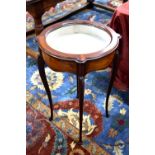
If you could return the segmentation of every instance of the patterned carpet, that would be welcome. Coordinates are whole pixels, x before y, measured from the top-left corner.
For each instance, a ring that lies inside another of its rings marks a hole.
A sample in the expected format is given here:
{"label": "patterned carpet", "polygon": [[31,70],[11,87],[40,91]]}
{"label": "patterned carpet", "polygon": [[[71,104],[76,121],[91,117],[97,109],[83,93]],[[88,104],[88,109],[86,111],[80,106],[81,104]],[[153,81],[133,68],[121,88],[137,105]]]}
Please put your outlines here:
{"label": "patterned carpet", "polygon": [[[70,1],[65,1],[61,3],[57,4],[55,8],[51,7],[51,9],[45,13],[42,17],[43,25],[46,25],[50,23],[54,20],[68,14],[74,10],[78,10],[77,9],[82,7],[86,4],[86,0],[74,0]],[[122,0],[96,0],[95,2],[106,6],[110,6],[110,7],[114,8],[114,9],[122,4]],[[27,12],[26,17],[26,30],[27,32],[30,31],[34,29],[34,21],[31,15]],[[103,15],[107,17],[106,18],[102,18],[101,22],[103,22],[103,19],[107,19],[108,20],[107,16],[112,15],[109,15],[113,13],[106,11],[107,12],[101,15],[100,13],[100,17],[101,16]],[[95,11],[88,11],[87,14],[82,18],[89,17],[87,16],[92,13],[95,14],[93,15],[98,14],[99,10],[97,12]],[[106,22],[105,20],[104,22]],[[95,7],[94,8],[95,10]]]}
{"label": "patterned carpet", "polygon": [[[74,141],[68,136],[63,133],[52,123],[47,120],[45,116],[31,106],[29,105],[27,105],[27,110],[26,108],[27,114],[26,127],[26,131],[27,137],[26,135],[27,147],[26,149],[27,155],[58,155],[62,154],[63,155],[68,154],[72,154],[81,152],[87,155],[89,155],[89,152],[81,146],[77,144],[75,145]],[[74,152],[73,150],[74,148]]]}
{"label": "patterned carpet", "polygon": [[116,8],[120,6],[121,4],[122,6],[123,0],[95,0],[95,2],[103,5],[109,6],[113,8]]}
{"label": "patterned carpet", "polygon": [[[48,147],[52,148],[46,152],[46,155],[50,154],[53,155],[68,155],[77,154],[81,155],[86,154],[95,155],[129,155],[129,127],[128,122],[129,118],[128,97],[128,92],[121,92],[114,88],[112,90],[110,98],[109,111],[110,115],[109,119],[105,117],[105,97],[109,80],[110,74],[110,68],[100,71],[93,72],[86,75],[85,82],[85,97],[84,110],[83,133],[83,144],[84,145],[80,146],[73,141],[78,139],[78,102],[76,99],[76,79],[75,75],[68,73],[55,72],[50,69],[46,66],[46,72],[52,93],[52,97],[54,102],[54,120],[50,126],[48,125],[49,131],[52,135],[51,136],[45,135],[49,132],[41,135],[44,135],[42,144],[46,146],[47,142],[52,143],[50,140],[54,140],[55,145],[50,144],[55,147]],[[27,56],[26,61],[26,78],[27,100],[28,104],[34,109],[41,113],[42,117],[47,118],[50,116],[50,111],[48,102],[46,94],[44,88],[40,79],[37,67],[36,60],[35,60]],[[109,12],[102,13],[95,10],[89,11],[83,14],[82,13],[72,17],[72,19],[79,18],[87,18],[87,14],[92,15],[96,14],[96,21],[101,21],[110,19]],[[34,37],[30,37],[27,41],[27,45],[33,49],[37,51],[38,47]],[[55,136],[55,139],[48,138],[57,134],[62,136],[61,143],[63,140],[64,144],[63,145],[59,143],[59,137]],[[27,138],[31,130],[30,130],[33,123],[28,123],[32,125],[30,127],[27,122]],[[33,139],[35,142],[35,136],[30,135],[29,139]],[[27,143],[31,149],[34,144],[32,143]],[[36,132],[37,134],[37,129],[40,124],[39,121],[36,125]],[[103,16],[108,18],[102,18]],[[37,151],[38,153],[39,149],[38,147]]]}

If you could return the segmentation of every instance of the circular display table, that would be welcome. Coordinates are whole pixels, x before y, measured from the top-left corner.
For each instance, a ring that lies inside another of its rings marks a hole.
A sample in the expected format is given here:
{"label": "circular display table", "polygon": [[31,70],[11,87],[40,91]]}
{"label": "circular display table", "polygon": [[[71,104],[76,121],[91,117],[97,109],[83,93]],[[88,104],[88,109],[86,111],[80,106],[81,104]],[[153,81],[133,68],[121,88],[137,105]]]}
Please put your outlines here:
{"label": "circular display table", "polygon": [[[115,74],[116,66],[117,62],[115,58],[117,58],[118,53],[116,51],[119,43],[120,35],[116,33],[110,28],[104,25],[98,23],[87,21],[76,20],[72,21],[66,21],[55,24],[46,28],[39,34],[37,38],[39,46],[41,50],[41,54],[38,58],[38,64],[40,75],[46,90],[52,110],[52,101],[44,69],[44,61],[52,70],[60,72],[68,72],[73,73],[77,75],[77,97],[79,100],[79,105],[80,109],[79,116],[80,125],[79,136],[79,142],[82,143],[82,124],[83,114],[84,92],[84,78],[87,73],[98,70],[104,69],[110,65],[114,60],[111,78],[108,89],[107,93],[106,102],[106,116],[108,116],[108,100]],[[50,115],[53,117],[53,114]]]}

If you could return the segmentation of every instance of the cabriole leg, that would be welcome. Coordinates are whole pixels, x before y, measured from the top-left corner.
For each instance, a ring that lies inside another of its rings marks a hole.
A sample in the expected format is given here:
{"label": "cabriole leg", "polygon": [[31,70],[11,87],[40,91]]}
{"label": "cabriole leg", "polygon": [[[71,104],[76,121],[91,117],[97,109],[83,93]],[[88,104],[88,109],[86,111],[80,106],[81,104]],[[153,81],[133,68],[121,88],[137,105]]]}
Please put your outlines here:
{"label": "cabriole leg", "polygon": [[119,51],[117,49],[116,51],[113,62],[112,68],[112,72],[109,84],[107,93],[106,98],[106,102],[105,106],[106,110],[106,117],[109,117],[108,108],[109,97],[110,95],[113,84],[117,70],[118,62],[119,55]]}
{"label": "cabriole leg", "polygon": [[79,101],[80,108],[79,117],[79,127],[80,125],[79,130],[79,143],[82,144],[82,128],[83,114],[83,110],[84,96],[84,76],[78,76],[78,87]]}
{"label": "cabriole leg", "polygon": [[38,58],[37,62],[38,64],[39,73],[42,81],[47,94],[49,100],[51,112],[51,115],[49,119],[50,121],[53,120],[53,107],[51,94],[49,86],[47,80],[45,70],[45,63],[42,57],[42,56],[39,55]]}

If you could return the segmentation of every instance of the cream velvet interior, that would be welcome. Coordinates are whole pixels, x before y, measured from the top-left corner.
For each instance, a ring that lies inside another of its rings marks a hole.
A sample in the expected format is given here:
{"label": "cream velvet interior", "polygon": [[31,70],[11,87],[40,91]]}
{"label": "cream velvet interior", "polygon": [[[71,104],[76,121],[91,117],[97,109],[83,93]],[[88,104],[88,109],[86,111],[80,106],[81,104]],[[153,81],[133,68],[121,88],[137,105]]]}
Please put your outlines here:
{"label": "cream velvet interior", "polygon": [[64,53],[79,54],[84,54],[96,52],[102,49],[103,49],[110,44],[111,40],[111,38],[109,34],[105,31],[100,29],[93,26],[87,25],[77,24],[75,25],[70,25],[59,28],[49,33],[46,37],[46,41],[48,45],[52,48],[56,50]]}

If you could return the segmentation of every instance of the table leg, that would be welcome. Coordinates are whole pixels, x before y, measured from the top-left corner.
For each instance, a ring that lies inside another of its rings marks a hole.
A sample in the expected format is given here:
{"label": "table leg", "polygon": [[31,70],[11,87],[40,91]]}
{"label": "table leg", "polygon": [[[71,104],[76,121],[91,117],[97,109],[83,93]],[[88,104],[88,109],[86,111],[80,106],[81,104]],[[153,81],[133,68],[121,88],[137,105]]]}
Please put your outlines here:
{"label": "table leg", "polygon": [[78,99],[79,98],[79,94],[78,91],[79,93],[78,89],[79,85],[79,80],[78,79],[79,75],[76,75],[77,85],[77,94],[76,98]]}
{"label": "table leg", "polygon": [[45,63],[41,55],[39,55],[37,60],[39,72],[40,76],[42,81],[47,94],[49,100],[51,112],[51,117],[49,119],[50,121],[53,120],[53,109],[52,98],[51,94],[47,80],[45,70]]}
{"label": "table leg", "polygon": [[83,114],[83,110],[84,96],[84,76],[78,76],[78,87],[79,101],[80,110],[79,115],[79,144],[82,144],[82,128]]}
{"label": "table leg", "polygon": [[119,55],[119,51],[117,49],[116,51],[113,62],[112,68],[112,72],[109,84],[106,98],[106,117],[109,117],[108,108],[108,104],[109,98],[113,84],[117,70],[118,62]]}

